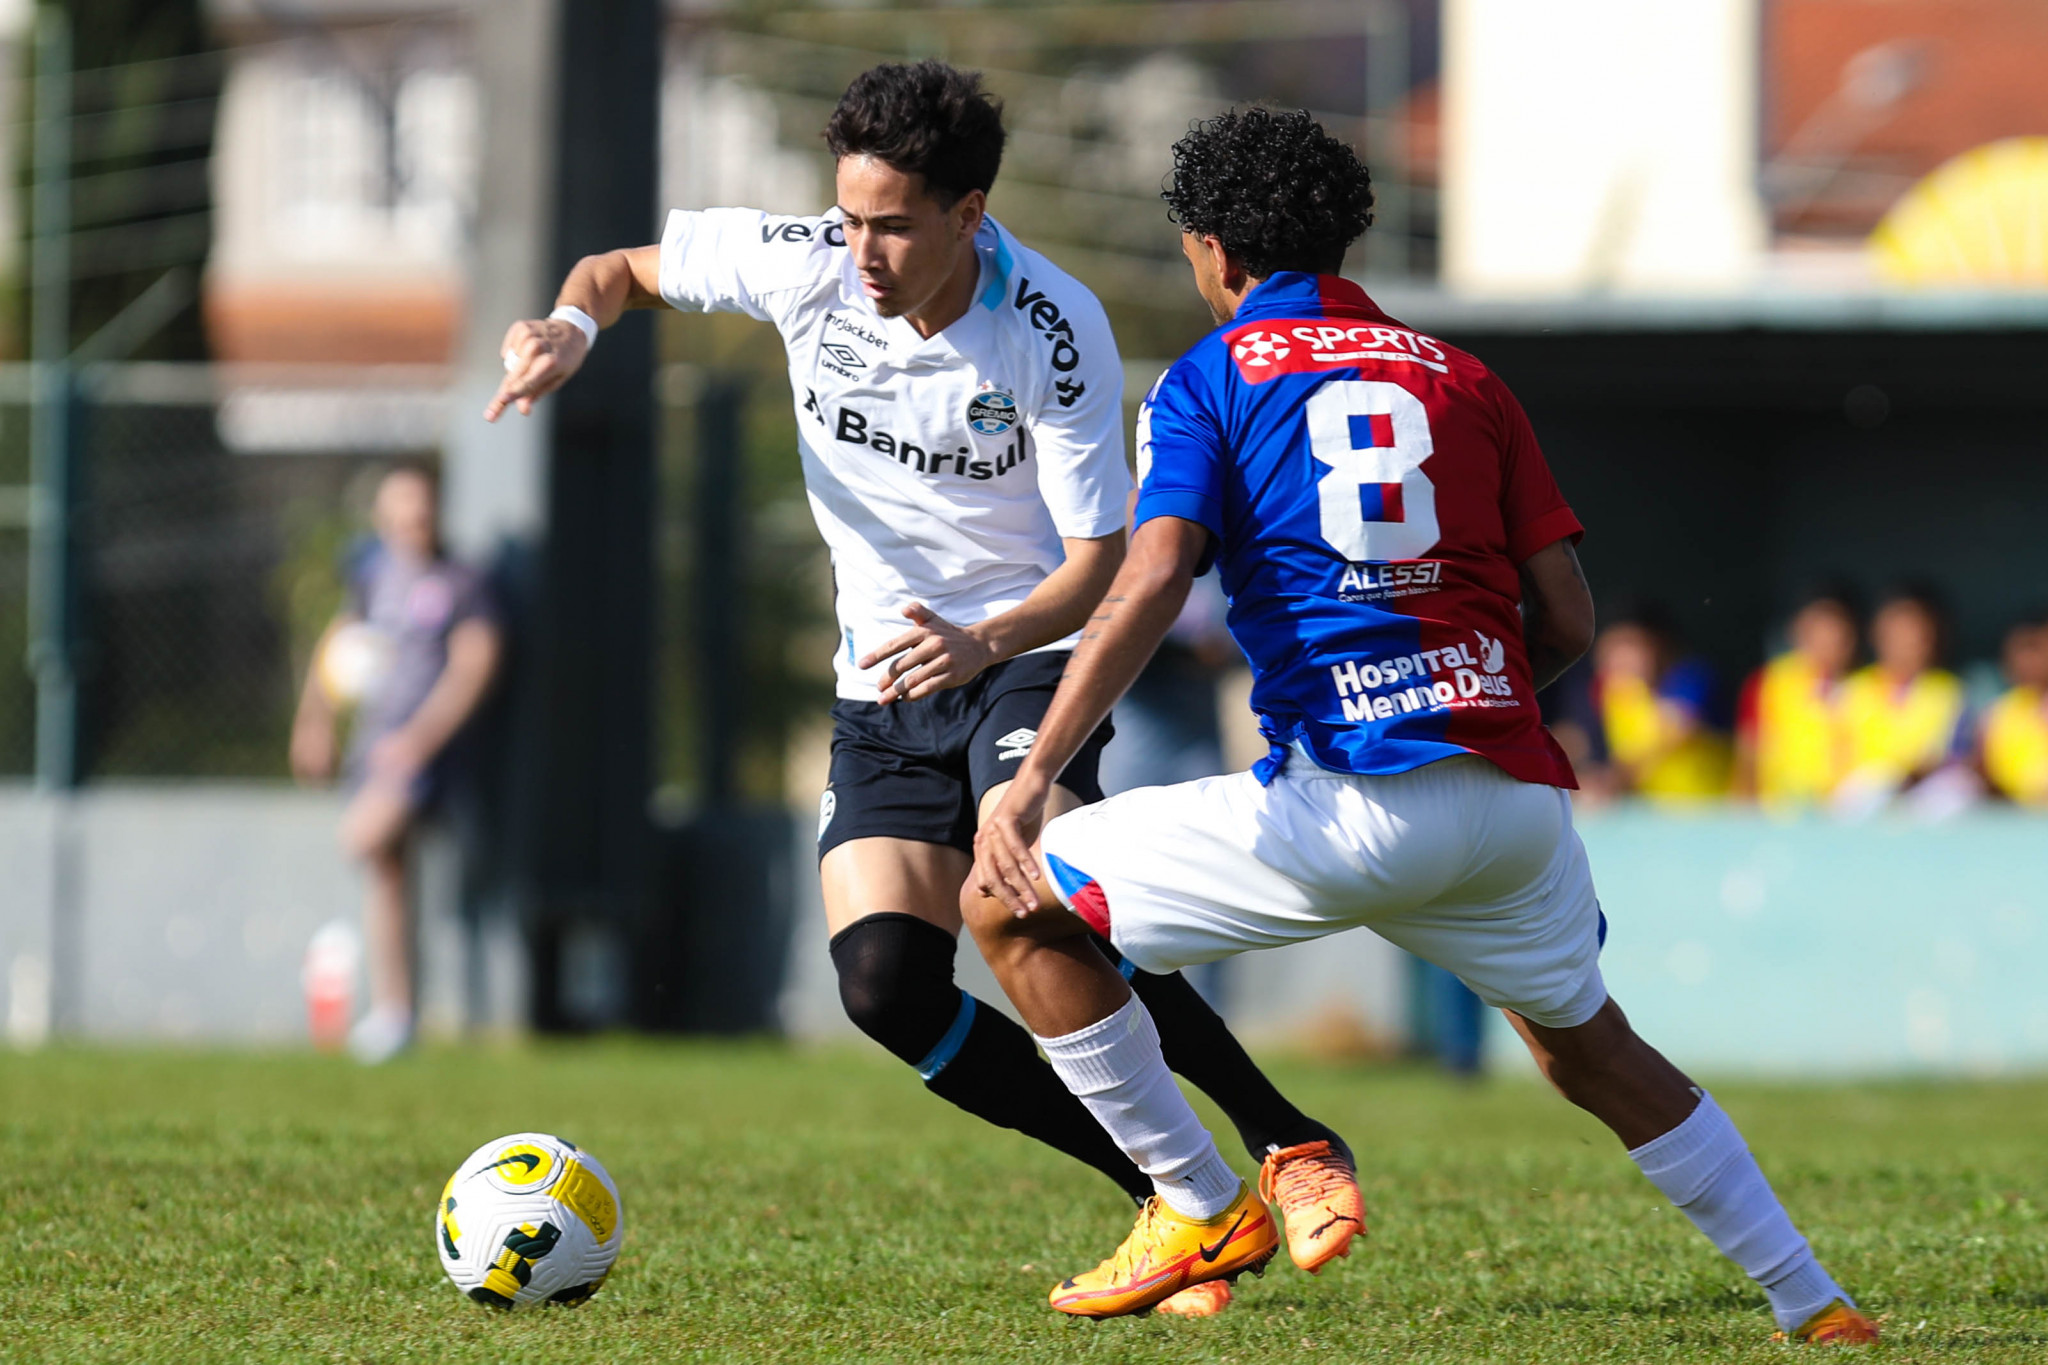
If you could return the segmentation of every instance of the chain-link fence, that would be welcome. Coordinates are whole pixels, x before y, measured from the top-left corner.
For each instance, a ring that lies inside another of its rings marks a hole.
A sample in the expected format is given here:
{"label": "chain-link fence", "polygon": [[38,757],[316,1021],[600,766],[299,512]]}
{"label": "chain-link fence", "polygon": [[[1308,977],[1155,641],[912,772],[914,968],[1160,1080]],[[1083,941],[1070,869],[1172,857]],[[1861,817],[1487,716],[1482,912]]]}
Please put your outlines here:
{"label": "chain-link fence", "polygon": [[[343,558],[364,527],[370,477],[393,456],[431,452],[431,444],[386,424],[380,438],[351,447],[302,437],[319,423],[290,420],[291,405],[316,416],[321,402],[349,391],[230,383],[214,366],[161,364],[104,367],[84,373],[73,441],[81,494],[74,520],[81,770],[88,777],[280,777],[286,773],[286,749],[297,684],[314,642],[343,600]],[[28,384],[18,370],[0,377],[0,509],[0,676],[0,775],[26,775],[33,768],[36,692],[28,668]],[[301,436],[298,447],[265,436],[266,425]],[[271,398],[271,412],[249,416],[250,396]],[[374,410],[380,395],[357,390]]]}

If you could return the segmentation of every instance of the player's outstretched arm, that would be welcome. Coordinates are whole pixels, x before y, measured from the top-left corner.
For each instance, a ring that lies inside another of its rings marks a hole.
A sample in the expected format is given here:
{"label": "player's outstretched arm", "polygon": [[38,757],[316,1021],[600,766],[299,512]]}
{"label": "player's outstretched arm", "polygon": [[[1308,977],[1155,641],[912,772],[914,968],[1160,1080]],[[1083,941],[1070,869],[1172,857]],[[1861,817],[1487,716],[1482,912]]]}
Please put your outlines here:
{"label": "player's outstretched arm", "polygon": [[1024,917],[1037,908],[1039,869],[1032,850],[1043,825],[1045,803],[1058,776],[1145,667],[1182,609],[1211,534],[1204,526],[1174,517],[1162,516],[1146,521],[1133,536],[1130,553],[1076,647],[1028,755],[995,810],[976,833],[974,870],[970,883]]}
{"label": "player's outstretched arm", "polygon": [[1540,690],[1550,685],[1591,648],[1595,629],[1595,612],[1590,590],[1570,539],[1561,539],[1537,552],[1519,566],[1522,589],[1523,635],[1536,689]]}
{"label": "player's outstretched arm", "polygon": [[[579,370],[594,340],[575,320],[556,316],[512,323],[501,349],[508,373],[483,413],[486,421],[495,422],[508,407],[516,406],[521,415],[530,415],[534,402],[557,389]],[[600,330],[614,324],[626,309],[662,306],[659,290],[660,247],[652,245],[583,258],[572,270],[557,297],[557,313],[573,308],[592,320]]]}

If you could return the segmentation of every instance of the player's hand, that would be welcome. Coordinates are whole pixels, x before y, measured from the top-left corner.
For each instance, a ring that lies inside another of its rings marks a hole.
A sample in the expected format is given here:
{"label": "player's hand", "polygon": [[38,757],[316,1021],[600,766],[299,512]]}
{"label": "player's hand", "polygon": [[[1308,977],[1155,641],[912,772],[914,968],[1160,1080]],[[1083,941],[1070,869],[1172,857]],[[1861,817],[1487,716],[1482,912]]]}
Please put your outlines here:
{"label": "player's hand", "polygon": [[572,322],[555,319],[522,320],[511,325],[501,349],[507,374],[483,414],[486,422],[495,422],[508,407],[516,406],[521,415],[530,415],[536,401],[559,388],[581,368],[590,348],[582,330]]}
{"label": "player's hand", "polygon": [[982,894],[998,898],[1016,917],[1023,918],[1039,910],[1039,887],[1042,877],[1033,849],[1042,833],[1049,786],[1028,772],[1020,772],[975,835],[972,880]]}
{"label": "player's hand", "polygon": [[904,607],[902,612],[915,626],[859,659],[856,666],[866,670],[888,662],[887,670],[877,683],[880,703],[885,706],[894,701],[919,699],[945,689],[961,686],[998,661],[995,652],[971,630],[945,620],[919,601]]}

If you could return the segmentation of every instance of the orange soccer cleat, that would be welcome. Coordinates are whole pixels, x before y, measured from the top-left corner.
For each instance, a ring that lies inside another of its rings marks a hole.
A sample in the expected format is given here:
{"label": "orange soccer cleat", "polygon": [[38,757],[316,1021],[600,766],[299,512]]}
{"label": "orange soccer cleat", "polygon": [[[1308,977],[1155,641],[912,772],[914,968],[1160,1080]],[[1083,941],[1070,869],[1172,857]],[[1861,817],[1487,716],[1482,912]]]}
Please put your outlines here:
{"label": "orange soccer cleat", "polygon": [[1221,1280],[1200,1281],[1159,1302],[1155,1307],[1155,1312],[1191,1317],[1207,1317],[1221,1313],[1231,1304],[1233,1296],[1230,1285]]}
{"label": "orange soccer cleat", "polygon": [[1290,1256],[1301,1269],[1315,1274],[1332,1260],[1348,1254],[1352,1237],[1365,1231],[1365,1210],[1351,1157],[1338,1145],[1324,1139],[1270,1152],[1261,1166],[1260,1195],[1277,1205],[1285,1222]]}
{"label": "orange soccer cleat", "polygon": [[1271,1211],[1249,1188],[1241,1186],[1237,1199],[1217,1217],[1200,1221],[1183,1217],[1155,1196],[1146,1202],[1131,1233],[1113,1256],[1094,1269],[1064,1280],[1053,1288],[1048,1299],[1055,1310],[1079,1316],[1099,1318],[1141,1313],[1193,1286],[1208,1281],[1228,1281],[1247,1270],[1260,1273],[1278,1250],[1278,1233]]}
{"label": "orange soccer cleat", "polygon": [[1852,1305],[1838,1299],[1812,1317],[1803,1325],[1790,1334],[1781,1332],[1774,1334],[1774,1340],[1784,1340],[1787,1336],[1806,1345],[1864,1345],[1878,1343],[1880,1336],[1877,1326]]}

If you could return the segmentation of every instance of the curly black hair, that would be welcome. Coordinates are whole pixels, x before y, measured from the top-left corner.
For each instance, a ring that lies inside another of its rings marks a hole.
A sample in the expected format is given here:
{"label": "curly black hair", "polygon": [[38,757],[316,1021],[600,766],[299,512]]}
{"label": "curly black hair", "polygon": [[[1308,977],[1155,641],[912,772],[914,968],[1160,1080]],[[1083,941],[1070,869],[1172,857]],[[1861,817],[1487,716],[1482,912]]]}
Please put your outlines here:
{"label": "curly black hair", "polygon": [[1306,111],[1250,107],[1197,122],[1173,147],[1174,167],[1162,197],[1169,206],[1169,217],[1188,233],[1216,237],[1254,278],[1263,279],[1281,271],[1332,273],[1340,269],[1346,249],[1371,225],[1374,200],[1369,171],[1349,146],[1332,137]]}
{"label": "curly black hair", "polygon": [[848,87],[824,128],[824,138],[835,160],[858,155],[871,156],[904,173],[922,175],[927,192],[948,208],[973,189],[988,193],[1000,166],[1006,138],[1001,119],[1002,103],[983,89],[979,72],[964,72],[942,62],[928,59],[912,64],[884,63],[863,72]]}

